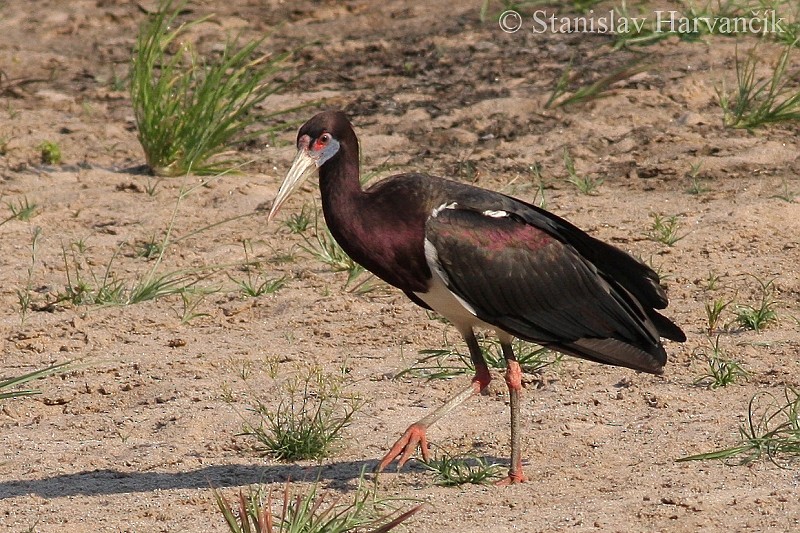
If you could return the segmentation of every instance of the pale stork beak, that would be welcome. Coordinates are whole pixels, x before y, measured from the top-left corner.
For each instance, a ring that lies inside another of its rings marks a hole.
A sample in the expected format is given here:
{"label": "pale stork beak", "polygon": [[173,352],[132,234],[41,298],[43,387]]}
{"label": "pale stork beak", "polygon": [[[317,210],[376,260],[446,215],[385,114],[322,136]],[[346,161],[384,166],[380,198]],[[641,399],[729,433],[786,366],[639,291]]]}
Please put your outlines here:
{"label": "pale stork beak", "polygon": [[297,153],[287,174],[275,198],[270,212],[267,219],[268,223],[272,220],[282,205],[288,198],[307,178],[318,165],[319,158],[315,157],[309,152],[308,148],[300,148]]}

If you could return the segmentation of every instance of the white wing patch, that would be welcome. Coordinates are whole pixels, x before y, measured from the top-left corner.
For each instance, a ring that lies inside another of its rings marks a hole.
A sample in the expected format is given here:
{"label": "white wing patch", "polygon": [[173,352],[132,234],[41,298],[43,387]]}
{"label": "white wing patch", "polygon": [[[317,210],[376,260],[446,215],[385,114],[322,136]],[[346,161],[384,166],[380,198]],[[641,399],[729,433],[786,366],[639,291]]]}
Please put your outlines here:
{"label": "white wing patch", "polygon": [[438,256],[438,252],[433,244],[425,237],[424,244],[424,249],[426,260],[430,269],[438,275],[446,285],[450,284],[449,277],[442,267]]}
{"label": "white wing patch", "polygon": [[[457,202],[452,202],[450,203],[445,203],[434,209],[431,214],[431,217],[437,217],[440,212],[444,209],[453,209],[457,208]],[[426,243],[427,245],[427,240]]]}
{"label": "white wing patch", "polygon": [[509,213],[505,211],[499,210],[487,210],[482,212],[483,215],[495,218],[499,218],[508,217]]}
{"label": "white wing patch", "polygon": [[461,331],[467,331],[468,328],[476,327],[495,328],[478,319],[474,307],[449,289],[450,281],[439,260],[438,253],[435,247],[429,240],[425,239],[424,246],[426,259],[432,274],[432,279],[428,291],[424,293],[418,292],[414,294],[422,300],[435,311],[453,323]]}

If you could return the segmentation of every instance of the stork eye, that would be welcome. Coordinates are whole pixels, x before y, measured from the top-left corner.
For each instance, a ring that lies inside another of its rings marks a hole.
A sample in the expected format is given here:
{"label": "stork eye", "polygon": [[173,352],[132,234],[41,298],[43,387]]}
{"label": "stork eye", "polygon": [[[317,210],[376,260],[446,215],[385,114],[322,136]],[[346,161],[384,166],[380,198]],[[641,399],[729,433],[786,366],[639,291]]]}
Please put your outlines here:
{"label": "stork eye", "polygon": [[315,139],[311,148],[312,152],[322,152],[327,151],[332,152],[327,155],[326,160],[338,150],[338,144],[334,137],[328,132],[324,131]]}

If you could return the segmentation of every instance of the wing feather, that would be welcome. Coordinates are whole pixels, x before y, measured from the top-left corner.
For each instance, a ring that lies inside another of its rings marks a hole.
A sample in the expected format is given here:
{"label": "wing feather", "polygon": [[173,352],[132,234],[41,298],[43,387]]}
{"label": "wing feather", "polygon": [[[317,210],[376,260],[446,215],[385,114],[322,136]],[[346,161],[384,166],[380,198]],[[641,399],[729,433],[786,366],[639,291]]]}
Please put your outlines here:
{"label": "wing feather", "polygon": [[455,204],[435,212],[426,223],[426,238],[435,249],[439,268],[445,273],[449,290],[474,307],[479,319],[521,338],[549,345],[569,353],[594,360],[654,372],[660,371],[666,359],[659,337],[658,329],[636,298],[622,286],[611,283],[599,273],[595,265],[569,244],[511,214],[485,213]]}

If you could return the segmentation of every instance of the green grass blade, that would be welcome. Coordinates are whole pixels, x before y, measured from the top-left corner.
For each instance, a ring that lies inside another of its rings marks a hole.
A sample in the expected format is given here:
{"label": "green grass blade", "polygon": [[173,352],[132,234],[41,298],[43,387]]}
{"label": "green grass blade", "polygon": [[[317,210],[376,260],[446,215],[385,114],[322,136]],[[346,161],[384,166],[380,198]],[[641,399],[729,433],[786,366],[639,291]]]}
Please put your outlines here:
{"label": "green grass blade", "polygon": [[21,386],[32,381],[44,378],[51,375],[64,372],[68,366],[72,364],[75,360],[70,360],[65,362],[52,365],[43,369],[36,370],[19,376],[13,377],[0,381],[0,400],[16,397],[39,394],[39,391],[28,389],[8,391],[8,389]]}

